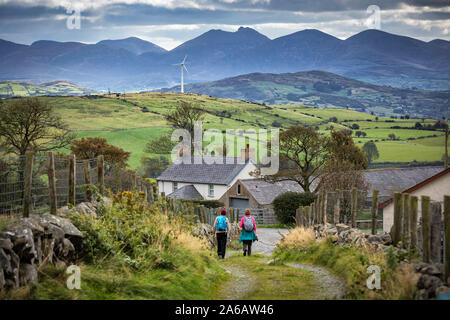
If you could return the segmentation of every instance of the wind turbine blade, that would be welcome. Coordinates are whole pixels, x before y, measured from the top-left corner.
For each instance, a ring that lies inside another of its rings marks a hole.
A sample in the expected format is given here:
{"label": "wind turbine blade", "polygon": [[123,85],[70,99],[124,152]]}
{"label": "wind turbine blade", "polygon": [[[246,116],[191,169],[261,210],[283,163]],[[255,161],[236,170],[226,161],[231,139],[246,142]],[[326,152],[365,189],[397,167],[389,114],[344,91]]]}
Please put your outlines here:
{"label": "wind turbine blade", "polygon": [[184,64],[183,66],[186,71],[187,73],[188,71],[188,70]]}
{"label": "wind turbine blade", "polygon": [[182,63],[183,65],[185,63],[187,56],[186,54],[185,56]]}

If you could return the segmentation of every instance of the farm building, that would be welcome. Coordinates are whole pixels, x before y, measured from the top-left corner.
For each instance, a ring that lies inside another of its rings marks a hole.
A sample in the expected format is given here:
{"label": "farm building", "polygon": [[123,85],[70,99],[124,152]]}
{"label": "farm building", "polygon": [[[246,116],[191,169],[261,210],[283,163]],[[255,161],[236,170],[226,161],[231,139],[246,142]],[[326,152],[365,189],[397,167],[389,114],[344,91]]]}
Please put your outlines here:
{"label": "farm building", "polygon": [[272,183],[259,179],[239,179],[234,183],[220,199],[220,201],[224,203],[226,207],[243,208],[266,208],[273,209],[273,202],[276,197],[281,194],[289,191],[296,192],[302,192],[303,190],[295,181],[283,181]]}
{"label": "farm building", "polygon": [[427,166],[423,167],[394,168],[380,169],[373,169],[365,171],[364,176],[365,180],[369,185],[368,199],[370,202],[373,190],[379,190],[379,203],[383,202],[391,198],[394,192],[399,192],[409,188],[433,176],[442,171],[442,167],[438,166]]}
{"label": "farm building", "polygon": [[173,163],[156,179],[158,183],[159,191],[164,193],[169,197],[175,198],[192,199],[217,200],[221,198],[226,191],[239,179],[252,179],[250,173],[258,169],[252,159],[248,158],[248,153],[246,153],[245,162],[242,157],[217,157],[205,156],[194,159],[198,156],[193,156],[191,164],[181,163]]}
{"label": "farm building", "polygon": [[[443,201],[444,195],[450,195],[450,167],[442,171],[442,167],[439,172],[405,189],[398,191],[419,197],[418,216],[420,219],[421,213],[420,196],[429,196],[431,200],[438,201]],[[380,206],[383,210],[383,230],[389,232],[393,224],[394,208],[393,199],[391,194],[391,198],[380,204]]]}

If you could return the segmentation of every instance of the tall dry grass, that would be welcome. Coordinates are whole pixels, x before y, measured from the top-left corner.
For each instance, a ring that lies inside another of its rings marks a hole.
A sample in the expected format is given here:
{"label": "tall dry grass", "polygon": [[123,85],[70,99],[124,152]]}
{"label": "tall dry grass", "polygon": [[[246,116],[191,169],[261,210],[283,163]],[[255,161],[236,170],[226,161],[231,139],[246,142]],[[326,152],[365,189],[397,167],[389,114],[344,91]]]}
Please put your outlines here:
{"label": "tall dry grass", "polygon": [[305,247],[309,245],[315,241],[315,234],[313,228],[297,227],[286,235],[284,237],[281,243],[281,246],[289,249]]}

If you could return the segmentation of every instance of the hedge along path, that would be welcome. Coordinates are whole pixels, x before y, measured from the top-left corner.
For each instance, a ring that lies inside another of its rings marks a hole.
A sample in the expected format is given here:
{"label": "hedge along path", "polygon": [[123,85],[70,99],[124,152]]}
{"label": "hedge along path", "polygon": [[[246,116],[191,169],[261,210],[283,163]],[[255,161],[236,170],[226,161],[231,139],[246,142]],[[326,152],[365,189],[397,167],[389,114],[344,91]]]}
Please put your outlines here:
{"label": "hedge along path", "polygon": [[254,254],[250,257],[243,257],[241,252],[228,250],[226,259],[220,262],[225,271],[230,274],[230,278],[218,289],[212,298],[222,300],[280,299],[285,300],[292,299],[296,300],[309,299],[341,299],[345,292],[345,286],[343,281],[336,277],[324,268],[305,264],[267,264],[270,256],[284,234],[288,233],[289,229],[260,228],[258,232],[259,241],[254,242],[252,250]]}

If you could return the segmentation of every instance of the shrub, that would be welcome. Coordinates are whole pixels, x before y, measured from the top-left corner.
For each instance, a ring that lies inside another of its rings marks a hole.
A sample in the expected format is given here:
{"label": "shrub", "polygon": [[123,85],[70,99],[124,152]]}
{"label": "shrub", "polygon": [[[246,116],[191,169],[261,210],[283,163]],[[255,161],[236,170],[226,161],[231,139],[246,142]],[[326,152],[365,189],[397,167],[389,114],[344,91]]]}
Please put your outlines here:
{"label": "shrub", "polygon": [[273,202],[274,206],[274,210],[277,217],[280,223],[290,223],[294,222],[294,218],[296,213],[296,209],[300,206],[307,206],[311,204],[316,198],[315,194],[308,192],[303,193],[291,192],[286,192],[276,197]]}

